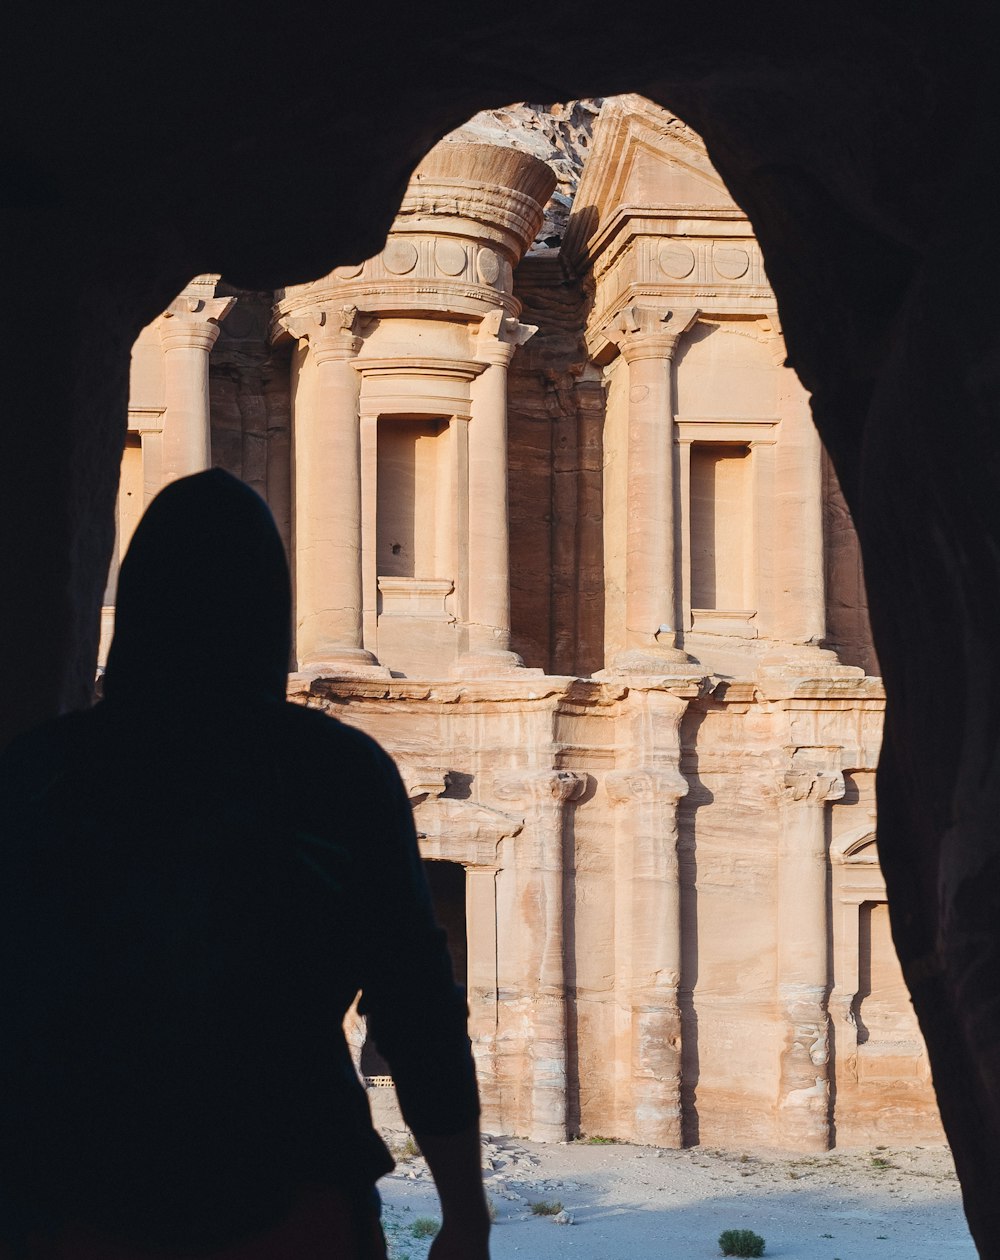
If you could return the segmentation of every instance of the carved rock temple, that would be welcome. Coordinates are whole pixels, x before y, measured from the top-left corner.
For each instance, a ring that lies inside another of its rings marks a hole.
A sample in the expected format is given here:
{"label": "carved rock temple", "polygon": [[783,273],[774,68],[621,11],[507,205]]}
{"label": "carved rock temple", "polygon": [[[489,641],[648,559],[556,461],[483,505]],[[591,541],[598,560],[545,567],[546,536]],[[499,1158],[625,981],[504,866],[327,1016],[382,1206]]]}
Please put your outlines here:
{"label": "carved rock temple", "polygon": [[[853,526],[784,349],[776,305],[750,225],[713,170],[699,137],[667,111],[631,95],[545,113],[519,106],[478,120],[438,144],[416,170],[379,256],[278,293],[237,291],[217,276],[200,275],[136,341],[118,507],[118,555],[148,500],[170,479],[216,464],[245,479],[268,500],[287,545],[296,589],[292,697],[369,731],[395,756],[409,792],[432,887],[468,997],[487,1130],[556,1141],[582,1132],[655,1145],[769,1146],[809,1151],[863,1143],[941,1139],[926,1053],[893,950],[875,843],[874,779],[884,707]],[[378,1090],[384,1071],[357,1033],[362,1069]],[[105,598],[105,649],[114,621],[115,562]]]}

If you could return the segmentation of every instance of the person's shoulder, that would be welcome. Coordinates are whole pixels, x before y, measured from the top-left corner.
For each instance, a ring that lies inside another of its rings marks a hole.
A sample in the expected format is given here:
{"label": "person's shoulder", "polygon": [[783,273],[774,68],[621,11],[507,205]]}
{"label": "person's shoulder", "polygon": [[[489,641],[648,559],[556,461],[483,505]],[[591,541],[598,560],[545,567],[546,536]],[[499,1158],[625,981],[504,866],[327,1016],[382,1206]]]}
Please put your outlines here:
{"label": "person's shoulder", "polygon": [[394,766],[390,756],[373,737],[359,729],[325,712],[287,700],[281,707],[279,719],[290,737],[303,749],[307,748],[314,756],[333,757],[356,768],[358,772],[383,773]]}

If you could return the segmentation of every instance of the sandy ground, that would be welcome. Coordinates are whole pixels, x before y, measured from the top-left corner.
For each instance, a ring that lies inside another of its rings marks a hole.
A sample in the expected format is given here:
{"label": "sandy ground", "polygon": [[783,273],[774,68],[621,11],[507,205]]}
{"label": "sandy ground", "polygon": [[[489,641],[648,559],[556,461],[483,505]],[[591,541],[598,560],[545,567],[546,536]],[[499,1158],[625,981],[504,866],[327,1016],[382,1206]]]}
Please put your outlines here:
{"label": "sandy ground", "polygon": [[[944,1147],[888,1148],[806,1157],[785,1157],[692,1150],[676,1151],[582,1141],[552,1146],[496,1137],[484,1139],[484,1175],[496,1216],[491,1249],[493,1260],[556,1260],[701,1260],[719,1256],[718,1235],[725,1229],[751,1229],[766,1239],[765,1257],[804,1260],[969,1260],[977,1256],[961,1211],[959,1189],[949,1153]],[[402,1152],[395,1172],[379,1183],[384,1202],[384,1220],[392,1260],[425,1260],[430,1241],[415,1235],[414,1222],[421,1218],[440,1219],[433,1183],[422,1158]],[[531,1214],[531,1203],[562,1203],[573,1224]]]}

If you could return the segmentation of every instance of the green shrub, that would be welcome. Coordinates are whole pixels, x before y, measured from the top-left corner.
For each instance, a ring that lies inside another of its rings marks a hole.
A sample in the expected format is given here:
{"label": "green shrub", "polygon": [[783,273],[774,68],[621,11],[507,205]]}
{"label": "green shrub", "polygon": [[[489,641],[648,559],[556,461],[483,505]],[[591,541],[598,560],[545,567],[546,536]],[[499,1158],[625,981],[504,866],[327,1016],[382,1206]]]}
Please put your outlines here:
{"label": "green shrub", "polygon": [[718,1240],[719,1246],[723,1256],[748,1257],[755,1258],[764,1255],[765,1243],[764,1238],[750,1230],[741,1229],[723,1231]]}
{"label": "green shrub", "polygon": [[440,1228],[440,1222],[434,1218],[426,1217],[418,1217],[413,1222],[410,1228],[410,1231],[414,1238],[431,1238],[437,1235]]}
{"label": "green shrub", "polygon": [[540,1216],[554,1216],[559,1214],[563,1209],[563,1205],[559,1200],[553,1201],[537,1201],[530,1204],[530,1210],[533,1215]]}

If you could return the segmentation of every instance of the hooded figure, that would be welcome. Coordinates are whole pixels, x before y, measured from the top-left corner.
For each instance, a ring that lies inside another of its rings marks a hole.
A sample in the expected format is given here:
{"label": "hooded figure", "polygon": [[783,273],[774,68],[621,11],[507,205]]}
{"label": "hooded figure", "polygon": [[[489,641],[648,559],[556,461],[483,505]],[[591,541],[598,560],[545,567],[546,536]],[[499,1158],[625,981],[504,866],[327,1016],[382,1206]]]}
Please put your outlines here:
{"label": "hooded figure", "polygon": [[450,1199],[448,1153],[477,1133],[478,1104],[463,1002],[427,893],[408,801],[392,761],[366,735],[284,699],[290,646],[290,586],[283,549],[268,508],[250,488],[218,470],[175,481],[154,500],[136,531],[119,580],[116,628],[99,705],[48,724],[16,741],[0,760],[0,1232],[14,1255],[76,1257],[198,1253],[262,1257],[383,1256],[372,1187],[393,1163],[372,1127],[367,1100],[348,1053],[341,1022],[359,989],[370,1032],[392,1069],[405,1117],[430,1150],[446,1152],[435,1173],[444,1201]]}

